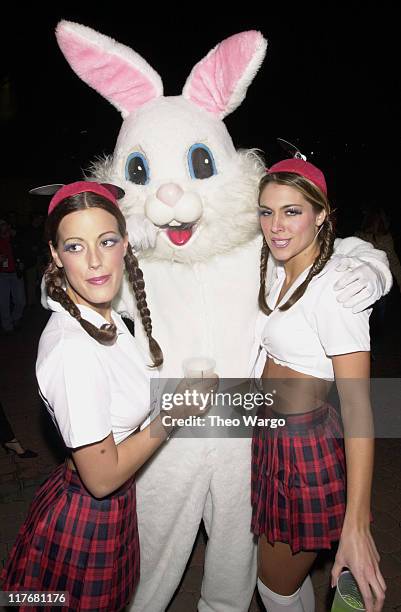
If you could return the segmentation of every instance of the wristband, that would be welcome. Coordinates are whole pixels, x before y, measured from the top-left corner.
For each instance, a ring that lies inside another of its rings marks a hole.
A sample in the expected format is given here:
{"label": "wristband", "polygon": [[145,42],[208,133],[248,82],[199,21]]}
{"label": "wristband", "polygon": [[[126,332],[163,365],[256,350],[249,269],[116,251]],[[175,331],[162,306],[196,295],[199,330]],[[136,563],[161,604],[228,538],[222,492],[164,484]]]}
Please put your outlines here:
{"label": "wristband", "polygon": [[167,438],[166,436],[165,442],[168,442],[174,434],[178,428],[179,426],[176,424],[168,426],[165,426],[162,420],[162,413],[166,413],[169,414],[169,411],[165,409],[162,409],[160,413],[162,426],[167,433]]}

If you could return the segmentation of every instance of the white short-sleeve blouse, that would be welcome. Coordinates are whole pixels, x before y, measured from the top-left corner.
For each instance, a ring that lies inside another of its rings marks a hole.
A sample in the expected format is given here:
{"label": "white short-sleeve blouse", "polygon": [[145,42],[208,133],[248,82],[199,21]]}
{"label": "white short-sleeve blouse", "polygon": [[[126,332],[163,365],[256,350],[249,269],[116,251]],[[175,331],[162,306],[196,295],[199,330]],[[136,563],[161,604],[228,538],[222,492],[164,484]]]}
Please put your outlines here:
{"label": "white short-sleeve blouse", "polygon": [[371,308],[356,314],[337,301],[337,295],[333,287],[338,278],[335,268],[340,260],[334,254],[322,271],[311,280],[305,293],[292,307],[285,311],[280,311],[279,306],[284,305],[297,287],[305,280],[310,268],[305,269],[281,300],[277,303],[285,278],[284,265],[277,264],[277,277],[267,297],[267,303],[272,312],[269,316],[261,314],[259,318],[259,353],[255,364],[255,351],[254,358],[253,376],[260,376],[266,356],[272,359],[277,363],[305,374],[328,380],[334,380],[334,372],[331,357],[337,355],[370,350],[369,319]]}
{"label": "white short-sleeve blouse", "polygon": [[[155,395],[151,395],[150,380],[159,374],[150,368],[151,358],[143,354],[138,345],[119,315],[113,311],[112,317],[117,329],[117,338],[114,345],[106,346],[93,339],[61,305],[51,300],[47,300],[53,312],[40,338],[36,367],[36,373],[40,394],[67,447],[75,448],[102,440],[112,432],[117,445],[137,429],[152,412]],[[98,313],[89,307],[78,305],[82,317],[99,327],[107,321]]]}

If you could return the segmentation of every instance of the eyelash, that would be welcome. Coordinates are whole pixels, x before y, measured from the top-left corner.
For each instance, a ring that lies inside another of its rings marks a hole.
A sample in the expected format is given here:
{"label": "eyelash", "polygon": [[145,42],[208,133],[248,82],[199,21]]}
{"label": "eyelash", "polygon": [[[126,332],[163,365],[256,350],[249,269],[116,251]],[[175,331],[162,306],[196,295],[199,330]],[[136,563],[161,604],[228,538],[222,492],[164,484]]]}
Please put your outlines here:
{"label": "eyelash", "polygon": [[[74,253],[78,253],[83,249],[75,250],[75,247],[81,247],[82,245],[78,243],[70,243],[64,247],[64,251],[67,252]],[[101,240],[101,245],[102,245],[106,248],[110,248],[112,247],[119,242],[119,239],[113,238],[109,238],[102,241]],[[104,243],[109,243],[109,242],[113,243],[111,245],[107,245]]]}
{"label": "eyelash", "polygon": [[[104,243],[110,242],[113,244],[110,246],[113,246],[119,242],[121,240],[114,238],[109,238],[102,241],[101,244],[104,245]],[[108,246],[107,248],[109,248]]]}
{"label": "eyelash", "polygon": [[[303,213],[299,210],[295,209],[288,209],[285,211],[288,216],[293,216],[302,214]],[[271,211],[266,210],[262,208],[259,208],[258,211],[258,215],[261,216],[267,217],[271,216]]]}
{"label": "eyelash", "polygon": [[79,250],[75,250],[74,247],[78,247],[82,246],[82,245],[75,243],[70,243],[64,247],[64,251],[66,252],[75,253],[81,252]]}

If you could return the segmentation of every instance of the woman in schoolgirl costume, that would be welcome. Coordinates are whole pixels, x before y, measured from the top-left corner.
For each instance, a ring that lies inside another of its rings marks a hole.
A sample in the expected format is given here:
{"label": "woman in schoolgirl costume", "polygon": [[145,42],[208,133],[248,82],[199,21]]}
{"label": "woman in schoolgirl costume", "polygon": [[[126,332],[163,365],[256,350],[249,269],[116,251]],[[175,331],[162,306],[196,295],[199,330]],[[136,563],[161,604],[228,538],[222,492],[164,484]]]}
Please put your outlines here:
{"label": "woman in schoolgirl costume", "polygon": [[[114,612],[123,609],[131,598],[139,579],[139,545],[137,527],[134,474],[167,437],[169,428],[162,427],[160,417],[140,432],[138,428],[152,412],[150,382],[163,358],[160,347],[152,336],[152,323],[147,305],[142,274],[128,242],[124,218],[117,205],[116,186],[80,181],[61,187],[51,200],[47,222],[48,239],[53,259],[45,274],[46,287],[53,312],[40,340],[36,370],[40,392],[70,454],[70,458],[55,470],[37,492],[2,575],[2,589],[9,591],[68,591],[70,609]],[[118,314],[111,309],[111,302],[120,287],[125,268],[128,274],[148,339],[153,366],[146,365],[150,358],[141,353],[135,340]]]}
{"label": "woman in schoolgirl costume", "polygon": [[[337,302],[333,289],[334,269],[338,262],[333,252],[334,234],[325,178],[322,172],[300,156],[274,164],[260,182],[259,215],[264,238],[261,257],[261,281],[259,303],[264,316],[260,355],[263,369],[262,384],[276,389],[277,398],[271,408],[266,408],[265,417],[285,418],[286,426],[281,428],[258,427],[254,432],[252,456],[252,530],[259,538],[259,569],[258,590],[268,612],[310,612],[314,611],[313,592],[309,599],[300,591],[319,552],[340,541],[331,577],[333,586],[344,566],[353,572],[364,598],[367,610],[380,610],[384,601],[385,584],[378,565],[379,558],[370,530],[370,498],[374,445],[368,386],[370,357],[369,322],[370,309],[356,314]],[[266,299],[265,282],[268,252],[277,262],[278,276]],[[335,378],[339,392],[344,433],[338,412],[326,402],[327,392]]]}

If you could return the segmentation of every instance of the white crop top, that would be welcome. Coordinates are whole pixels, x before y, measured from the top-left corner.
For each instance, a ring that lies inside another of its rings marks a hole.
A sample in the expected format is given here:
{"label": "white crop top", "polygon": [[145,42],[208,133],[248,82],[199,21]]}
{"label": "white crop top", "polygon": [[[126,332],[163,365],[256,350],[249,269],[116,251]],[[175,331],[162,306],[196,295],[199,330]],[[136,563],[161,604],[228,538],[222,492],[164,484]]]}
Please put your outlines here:
{"label": "white crop top", "polygon": [[[42,398],[67,447],[74,448],[102,440],[112,432],[116,444],[121,442],[140,426],[154,408],[155,397],[150,398],[150,379],[159,375],[146,364],[151,364],[150,357],[144,355],[119,315],[113,311],[112,318],[117,327],[117,340],[113,346],[104,346],[88,335],[78,322],[58,303],[48,299],[48,303],[53,312],[40,338],[36,368],[36,374]],[[83,317],[98,327],[107,322],[101,315],[89,307],[78,305]]]}
{"label": "white crop top", "polygon": [[273,284],[267,298],[267,303],[272,312],[269,316],[261,314],[258,321],[259,337],[259,353],[255,362],[255,351],[253,358],[253,377],[261,375],[266,356],[273,359],[277,363],[304,374],[332,381],[334,377],[331,356],[361,351],[370,351],[369,319],[371,308],[355,315],[350,308],[346,308],[336,300],[337,294],[333,287],[339,277],[335,269],[341,259],[334,254],[321,272],[311,280],[305,293],[289,310],[279,311],[278,306],[285,304],[295,290],[305,279],[310,269],[310,266],[299,276],[278,304],[276,303],[285,279],[285,272],[283,264],[277,264],[277,278]]}

